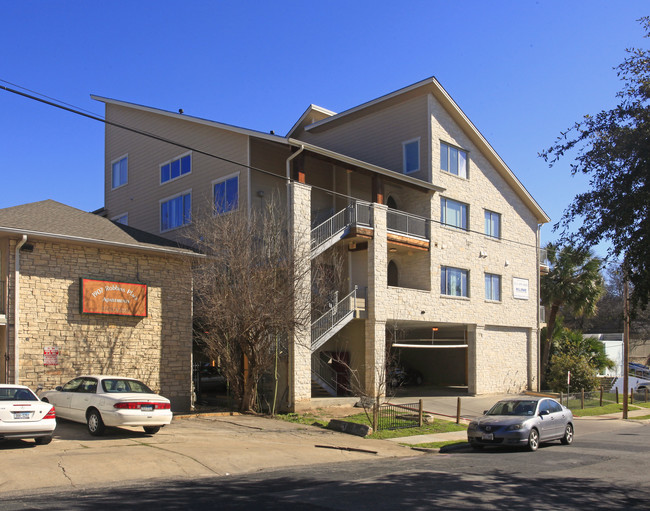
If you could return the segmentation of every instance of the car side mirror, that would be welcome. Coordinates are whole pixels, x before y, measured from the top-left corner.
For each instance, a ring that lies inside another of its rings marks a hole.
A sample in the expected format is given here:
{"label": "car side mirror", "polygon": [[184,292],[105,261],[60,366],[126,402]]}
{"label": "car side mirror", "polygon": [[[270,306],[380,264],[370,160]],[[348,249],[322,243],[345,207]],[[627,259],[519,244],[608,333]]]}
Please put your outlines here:
{"label": "car side mirror", "polygon": [[57,391],[62,391],[62,386],[56,386],[55,389]]}
{"label": "car side mirror", "polygon": [[540,416],[545,416],[550,414],[550,411],[548,410],[541,410],[539,413]]}
{"label": "car side mirror", "polygon": [[483,415],[486,415],[488,411],[489,410],[484,410],[483,413]]}

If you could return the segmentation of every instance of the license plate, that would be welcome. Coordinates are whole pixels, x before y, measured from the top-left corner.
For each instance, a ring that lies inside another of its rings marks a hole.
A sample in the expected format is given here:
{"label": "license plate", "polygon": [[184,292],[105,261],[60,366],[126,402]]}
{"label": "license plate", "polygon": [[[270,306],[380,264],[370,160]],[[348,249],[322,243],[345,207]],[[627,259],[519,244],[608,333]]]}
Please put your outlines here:
{"label": "license plate", "polygon": [[14,415],[14,419],[19,420],[29,419],[31,416],[31,412],[15,412]]}
{"label": "license plate", "polygon": [[141,405],[141,411],[148,412],[150,412],[154,410],[154,405]]}
{"label": "license plate", "polygon": [[484,433],[482,436],[482,440],[486,441],[490,441],[494,440],[494,435],[491,433]]}

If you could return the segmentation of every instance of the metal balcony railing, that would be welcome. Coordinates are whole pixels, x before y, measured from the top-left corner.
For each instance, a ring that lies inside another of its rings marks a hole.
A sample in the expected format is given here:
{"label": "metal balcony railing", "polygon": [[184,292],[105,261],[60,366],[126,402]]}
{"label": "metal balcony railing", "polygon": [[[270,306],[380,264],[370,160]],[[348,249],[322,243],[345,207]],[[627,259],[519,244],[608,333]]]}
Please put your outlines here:
{"label": "metal balcony railing", "polygon": [[547,274],[550,270],[550,263],[548,259],[547,249],[545,248],[540,248],[539,250],[540,272],[543,274]]}
{"label": "metal balcony railing", "polygon": [[429,239],[429,221],[422,217],[392,209],[387,209],[387,230],[391,232],[424,239]]}
{"label": "metal balcony railing", "polygon": [[363,202],[354,202],[346,207],[311,230],[311,249],[312,257],[316,256],[341,238],[345,236],[349,230],[351,226],[355,225],[371,227],[371,204]]}
{"label": "metal balcony railing", "polygon": [[311,324],[311,333],[312,353],[319,348],[330,338],[344,326],[353,319],[356,308],[356,301],[357,287],[355,286],[354,290],[335,304],[324,314]]}

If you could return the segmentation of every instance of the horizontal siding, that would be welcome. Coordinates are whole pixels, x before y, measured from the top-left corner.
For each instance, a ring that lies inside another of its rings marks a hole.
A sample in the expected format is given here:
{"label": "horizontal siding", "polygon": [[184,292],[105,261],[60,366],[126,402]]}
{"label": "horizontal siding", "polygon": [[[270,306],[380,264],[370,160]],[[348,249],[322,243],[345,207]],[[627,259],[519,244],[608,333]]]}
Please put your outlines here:
{"label": "horizontal siding", "polygon": [[[212,180],[240,171],[240,199],[247,197],[243,190],[247,182],[247,170],[243,167],[198,153],[192,153],[192,173],[173,181],[160,185],[160,164],[186,153],[187,149],[113,126],[107,124],[105,138],[105,204],[110,218],[127,213],[129,225],[156,234],[160,234],[159,201],[187,190],[192,190],[193,212],[210,200]],[[237,162],[248,164],[248,137],[216,128],[116,105],[108,104],[106,118],[112,122],[136,128],[166,139]],[[111,191],[111,161],[128,154],[128,184]],[[174,239],[178,232],[172,231],[162,235]]]}
{"label": "horizontal siding", "polygon": [[420,171],[409,175],[427,180],[428,135],[427,96],[421,96],[386,108],[315,133],[305,132],[299,137],[305,141],[401,173],[403,169],[403,155],[402,142],[420,137]]}

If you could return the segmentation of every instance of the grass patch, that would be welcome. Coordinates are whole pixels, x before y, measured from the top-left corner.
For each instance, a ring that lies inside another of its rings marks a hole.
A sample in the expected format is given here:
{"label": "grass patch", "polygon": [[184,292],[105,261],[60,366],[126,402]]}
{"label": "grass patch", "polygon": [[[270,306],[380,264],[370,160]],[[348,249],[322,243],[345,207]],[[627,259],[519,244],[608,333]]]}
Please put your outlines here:
{"label": "grass patch", "polygon": [[[463,431],[467,429],[467,425],[439,419],[435,419],[432,423],[425,424],[421,427],[413,427],[394,430],[382,430],[375,432],[367,437],[374,439],[384,439],[449,432],[454,431]],[[310,413],[299,414],[295,413],[281,414],[276,415],[276,418],[297,424],[310,425],[320,427],[326,427],[331,417],[324,411],[320,410]],[[337,418],[349,422],[371,426],[372,422],[364,412],[356,414]]]}
{"label": "grass patch", "polygon": [[[582,409],[572,409],[573,414],[577,417],[592,416],[610,414],[622,412],[623,408],[623,404],[614,404],[616,403],[600,407],[593,407]],[[634,410],[639,409],[636,405],[629,405],[627,410]]]}
{"label": "grass patch", "polygon": [[644,415],[646,416],[641,416],[629,417],[627,418],[634,420],[650,420],[650,415]]}

